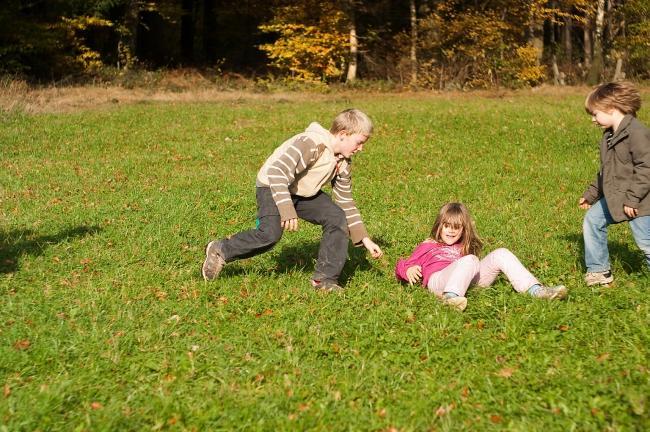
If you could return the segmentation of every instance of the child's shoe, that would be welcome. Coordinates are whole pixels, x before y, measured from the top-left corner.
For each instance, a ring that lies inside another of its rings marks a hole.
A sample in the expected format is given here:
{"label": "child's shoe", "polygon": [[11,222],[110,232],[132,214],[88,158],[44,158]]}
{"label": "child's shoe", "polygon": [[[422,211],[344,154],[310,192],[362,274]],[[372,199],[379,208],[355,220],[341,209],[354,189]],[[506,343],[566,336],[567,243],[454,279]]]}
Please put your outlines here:
{"label": "child's shoe", "polygon": [[204,280],[209,281],[214,280],[219,274],[225,264],[225,261],[221,247],[221,241],[210,241],[206,248],[206,257],[202,267],[202,273]]}
{"label": "child's shoe", "polygon": [[342,291],[344,289],[336,283],[331,281],[324,280],[320,281],[316,280],[311,280],[312,287],[317,291],[328,292]]}
{"label": "child's shoe", "polygon": [[566,297],[568,292],[566,287],[562,285],[552,286],[548,287],[540,285],[538,287],[531,295],[534,297],[552,300],[560,300]]}
{"label": "child's shoe", "polygon": [[614,279],[610,270],[603,272],[587,272],[585,276],[585,281],[587,286],[600,285],[608,286]]}
{"label": "child's shoe", "polygon": [[458,296],[454,297],[449,297],[451,298],[444,297],[442,300],[443,304],[450,306],[461,312],[465,310],[467,306],[467,298],[462,296]]}

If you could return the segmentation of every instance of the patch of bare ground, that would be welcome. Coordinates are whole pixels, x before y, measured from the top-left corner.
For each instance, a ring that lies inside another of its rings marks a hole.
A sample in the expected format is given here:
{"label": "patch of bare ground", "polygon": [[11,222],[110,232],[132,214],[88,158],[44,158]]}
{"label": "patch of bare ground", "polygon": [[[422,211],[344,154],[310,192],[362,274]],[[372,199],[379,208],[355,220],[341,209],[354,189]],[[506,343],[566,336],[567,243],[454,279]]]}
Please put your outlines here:
{"label": "patch of bare ground", "polygon": [[143,103],[180,103],[251,99],[304,100],[308,99],[312,100],[325,95],[298,93],[274,93],[270,94],[247,91],[228,91],[202,88],[178,91],[141,89],[127,89],[120,87],[97,87],[93,86],[73,87],[52,87],[33,89],[23,86],[13,84],[0,89],[0,109],[4,112],[21,112],[29,114],[56,113],[62,113],[110,108],[116,106]]}
{"label": "patch of bare ground", "polygon": [[370,89],[335,89],[327,93],[290,91],[256,92],[250,89],[236,90],[226,90],[201,83],[189,83],[185,80],[170,84],[170,77],[165,77],[164,83],[158,82],[156,86],[148,87],[125,88],[121,86],[64,86],[32,87],[20,80],[3,81],[0,86],[0,111],[4,113],[19,112],[28,114],[63,113],[92,110],[109,109],[120,106],[144,103],[187,103],[241,100],[325,101],[334,98],[358,96],[368,97],[374,94],[383,97],[390,93],[397,97],[407,97],[422,98],[435,97],[461,99],[467,97],[504,98],[520,95],[535,95],[553,97],[563,97],[571,95],[585,95],[590,91],[588,87],[567,87],[541,86],[533,89],[517,90],[500,89],[469,91],[392,91],[386,92]]}

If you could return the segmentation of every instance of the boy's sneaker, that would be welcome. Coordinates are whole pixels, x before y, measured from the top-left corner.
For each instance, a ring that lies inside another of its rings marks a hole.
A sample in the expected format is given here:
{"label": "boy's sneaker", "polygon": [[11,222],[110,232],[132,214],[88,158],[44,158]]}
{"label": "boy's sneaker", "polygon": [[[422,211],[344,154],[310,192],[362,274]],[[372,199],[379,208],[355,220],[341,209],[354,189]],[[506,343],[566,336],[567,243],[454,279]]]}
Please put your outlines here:
{"label": "boy's sneaker", "polygon": [[585,276],[585,281],[587,286],[600,285],[604,285],[606,286],[613,282],[614,279],[610,270],[603,272],[587,272]]}
{"label": "boy's sneaker", "polygon": [[209,281],[214,280],[219,274],[225,264],[221,247],[221,241],[210,241],[206,248],[206,257],[202,267],[202,273],[204,280]]}
{"label": "boy's sneaker", "polygon": [[533,295],[534,297],[539,298],[553,300],[558,300],[562,299],[566,297],[568,292],[566,287],[563,285],[552,286],[548,287],[540,285]]}
{"label": "boy's sneaker", "polygon": [[467,306],[467,298],[462,296],[456,296],[458,297],[444,298],[442,299],[442,303],[446,305],[450,306],[457,310],[461,312],[465,310]]}
{"label": "boy's sneaker", "polygon": [[344,289],[336,283],[331,281],[323,280],[324,281],[311,280],[312,287],[317,291],[330,292],[341,291]]}

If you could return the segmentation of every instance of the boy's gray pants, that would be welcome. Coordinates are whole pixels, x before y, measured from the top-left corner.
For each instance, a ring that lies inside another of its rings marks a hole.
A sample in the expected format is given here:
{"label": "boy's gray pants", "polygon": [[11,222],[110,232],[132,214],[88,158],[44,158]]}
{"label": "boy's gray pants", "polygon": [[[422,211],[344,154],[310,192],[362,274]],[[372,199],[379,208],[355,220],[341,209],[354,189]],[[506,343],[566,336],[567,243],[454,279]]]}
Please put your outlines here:
{"label": "boy's gray pants", "polygon": [[[314,196],[309,198],[292,195],[293,203],[298,217],[314,224],[322,225],[323,235],[319,246],[318,258],[313,276],[313,280],[337,282],[347,258],[348,238],[348,232],[347,223],[344,211],[324,192],[320,191]],[[221,248],[226,262],[251,257],[269,250],[281,239],[283,232],[279,212],[268,187],[256,187],[258,227],[241,232],[221,240]]]}

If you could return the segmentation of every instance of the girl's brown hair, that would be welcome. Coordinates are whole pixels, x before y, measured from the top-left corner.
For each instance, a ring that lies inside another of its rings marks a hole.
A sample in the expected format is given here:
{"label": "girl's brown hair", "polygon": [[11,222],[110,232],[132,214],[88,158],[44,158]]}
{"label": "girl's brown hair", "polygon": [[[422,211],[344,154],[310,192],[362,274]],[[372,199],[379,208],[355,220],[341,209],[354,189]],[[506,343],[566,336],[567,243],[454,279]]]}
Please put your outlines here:
{"label": "girl's brown hair", "polygon": [[608,82],[600,85],[590,92],[585,101],[585,108],[588,113],[593,115],[594,110],[598,110],[607,112],[615,108],[624,114],[630,114],[635,117],[637,112],[641,106],[641,100],[639,91],[631,84],[627,82]]}
{"label": "girl's brown hair", "polygon": [[483,244],[476,230],[474,222],[468,210],[463,204],[452,202],[442,206],[435,221],[431,231],[430,238],[435,241],[442,243],[441,233],[444,224],[449,224],[453,226],[462,227],[462,233],[459,242],[462,246],[462,255],[479,255]]}

